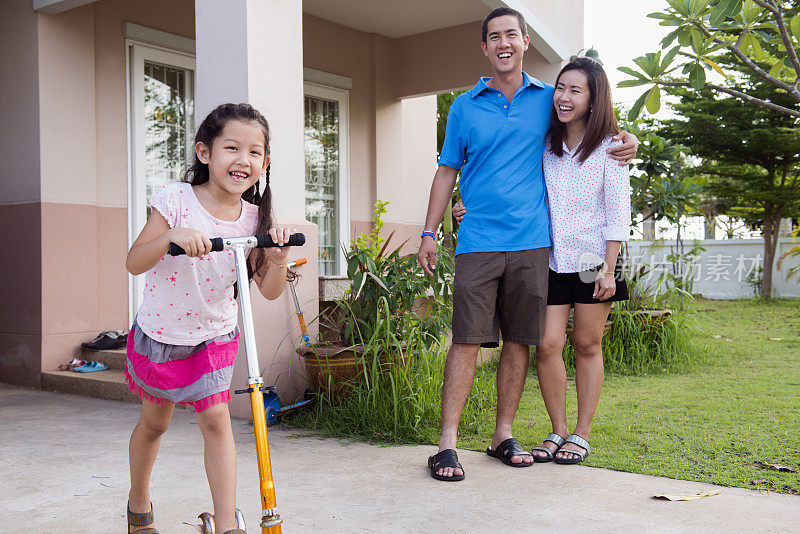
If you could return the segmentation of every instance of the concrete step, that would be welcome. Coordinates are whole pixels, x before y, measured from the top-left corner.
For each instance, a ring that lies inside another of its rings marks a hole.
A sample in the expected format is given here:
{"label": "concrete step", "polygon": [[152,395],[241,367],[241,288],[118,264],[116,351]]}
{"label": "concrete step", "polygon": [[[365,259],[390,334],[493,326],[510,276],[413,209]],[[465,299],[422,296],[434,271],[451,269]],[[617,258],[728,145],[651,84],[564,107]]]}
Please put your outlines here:
{"label": "concrete step", "polygon": [[124,369],[126,358],[127,358],[125,349],[98,351],[93,351],[82,349],[81,359],[101,362],[108,366],[110,370],[117,370],[121,371]]}
{"label": "concrete step", "polygon": [[115,369],[86,373],[80,373],[72,371],[53,371],[43,372],[41,378],[41,387],[45,390],[61,392],[102,398],[112,400],[121,400],[139,403],[139,397],[130,392],[124,380],[123,371]]}

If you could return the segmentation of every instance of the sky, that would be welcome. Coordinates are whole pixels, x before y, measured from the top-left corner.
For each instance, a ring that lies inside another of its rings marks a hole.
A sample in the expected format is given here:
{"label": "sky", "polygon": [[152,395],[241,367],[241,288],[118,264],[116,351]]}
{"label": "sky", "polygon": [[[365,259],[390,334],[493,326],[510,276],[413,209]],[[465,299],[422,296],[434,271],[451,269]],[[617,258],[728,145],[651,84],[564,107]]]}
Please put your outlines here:
{"label": "sky", "polygon": [[665,0],[585,0],[584,43],[587,48],[593,47],[598,51],[612,86],[612,91],[615,102],[630,108],[647,86],[630,88],[616,88],[617,83],[631,77],[617,70],[621,66],[635,67],[632,58],[660,50],[659,43],[671,28],[660,26],[658,20],[646,17],[650,12],[663,11],[668,4]]}
{"label": "sky", "polygon": [[[587,49],[593,47],[598,51],[612,86],[612,95],[615,102],[629,109],[648,86],[625,88],[616,87],[617,83],[631,77],[617,70],[618,66],[636,67],[632,60],[649,52],[657,52],[660,48],[660,42],[673,28],[660,26],[658,20],[646,17],[649,13],[664,11],[667,5],[666,0],[585,0],[584,43]],[[682,231],[686,239],[700,239],[704,237],[702,219],[698,217],[687,220],[687,227]],[[675,238],[676,229],[665,221],[658,221],[657,226],[657,236],[669,239]],[[737,237],[750,238],[759,237],[759,233],[738,225],[735,232]],[[664,119],[675,115],[663,104],[665,99],[662,95],[662,107],[657,116]],[[717,228],[717,238],[724,238],[724,230]]]}

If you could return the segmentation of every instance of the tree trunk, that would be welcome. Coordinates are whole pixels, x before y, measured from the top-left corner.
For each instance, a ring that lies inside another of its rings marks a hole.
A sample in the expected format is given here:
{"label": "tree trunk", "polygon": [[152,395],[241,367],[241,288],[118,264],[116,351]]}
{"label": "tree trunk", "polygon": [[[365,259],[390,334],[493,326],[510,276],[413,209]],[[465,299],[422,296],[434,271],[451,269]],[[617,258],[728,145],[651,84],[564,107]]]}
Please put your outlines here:
{"label": "tree trunk", "polygon": [[711,216],[712,217],[704,217],[704,239],[715,239],[715,235],[716,223],[715,217]]}
{"label": "tree trunk", "polygon": [[769,206],[765,206],[764,227],[763,231],[764,237],[764,260],[762,284],[762,299],[769,301],[772,296],[773,265],[779,236],[779,226],[782,214],[782,206]]}

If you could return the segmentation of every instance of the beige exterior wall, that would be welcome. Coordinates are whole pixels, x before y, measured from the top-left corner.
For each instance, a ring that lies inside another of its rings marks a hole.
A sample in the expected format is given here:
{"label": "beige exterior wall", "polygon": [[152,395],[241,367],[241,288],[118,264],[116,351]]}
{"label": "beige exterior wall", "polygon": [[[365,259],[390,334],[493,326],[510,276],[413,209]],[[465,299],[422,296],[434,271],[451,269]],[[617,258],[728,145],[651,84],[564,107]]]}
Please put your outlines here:
{"label": "beige exterior wall", "polygon": [[351,199],[350,210],[351,220],[364,221],[371,219],[371,207],[375,199],[375,153],[373,144],[375,128],[374,102],[373,41],[375,36],[304,14],[303,19],[303,62],[306,67],[350,78],[353,82],[349,100],[350,114],[350,171]]}
{"label": "beige exterior wall", "polygon": [[30,0],[7,0],[0,10],[0,64],[3,75],[3,96],[0,100],[0,110],[3,126],[0,130],[0,156],[4,163],[0,172],[2,183],[0,190],[0,205],[40,202],[41,190],[39,178],[39,113],[37,51],[37,16],[31,9]]}
{"label": "beige exterior wall", "polygon": [[94,19],[93,6],[89,5],[57,15],[39,15],[38,43],[39,47],[41,166],[42,202],[90,205],[96,205],[97,193],[95,115]]}
{"label": "beige exterior wall", "polygon": [[524,4],[547,28],[552,35],[565,47],[568,54],[573,55],[583,48],[584,22],[584,6],[585,0],[559,0],[556,9],[552,0],[523,0]]}
{"label": "beige exterior wall", "polygon": [[[128,202],[127,105],[127,52],[122,31],[124,22],[130,22],[189,38],[194,38],[193,0],[101,0],[90,5],[94,11],[94,43],[96,126],[97,138],[96,142],[97,204],[104,207],[127,209]],[[127,229],[120,229],[126,233],[116,235],[115,239],[122,239],[127,243]]]}

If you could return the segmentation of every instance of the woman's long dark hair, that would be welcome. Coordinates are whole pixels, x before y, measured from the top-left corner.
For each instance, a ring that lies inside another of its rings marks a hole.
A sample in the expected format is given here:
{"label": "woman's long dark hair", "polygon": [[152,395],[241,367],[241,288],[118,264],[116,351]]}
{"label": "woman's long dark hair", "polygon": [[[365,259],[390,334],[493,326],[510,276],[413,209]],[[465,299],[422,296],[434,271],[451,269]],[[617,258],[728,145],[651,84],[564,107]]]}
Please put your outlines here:
{"label": "woman's long dark hair", "polygon": [[[264,135],[265,153],[265,159],[270,153],[270,130],[267,122],[263,115],[247,103],[236,104],[228,103],[217,107],[203,120],[198,129],[195,139],[195,145],[201,141],[211,150],[214,141],[221,133],[227,123],[232,120],[255,123],[261,127]],[[258,218],[256,234],[266,234],[272,226],[272,196],[270,186],[270,170],[269,165],[266,170],[266,183],[264,192],[260,193],[258,181],[241,195],[244,200],[258,206]],[[209,178],[209,170],[208,165],[201,162],[195,153],[194,161],[185,174],[183,181],[195,186],[208,182]],[[251,280],[256,271],[263,276],[266,259],[264,249],[256,249],[254,261],[248,263],[248,280]]]}
{"label": "woman's long dark hair", "polygon": [[[576,154],[581,164],[587,159],[609,134],[619,134],[619,128],[613,108],[610,86],[606,73],[600,64],[591,58],[579,57],[564,66],[557,77],[555,85],[557,86],[563,74],[570,70],[580,70],[585,74],[590,92],[590,105],[587,121],[587,130]],[[558,115],[554,106],[552,110],[551,128],[550,132],[551,140],[551,152],[559,157],[563,157],[563,144],[566,134],[566,125],[558,120]]]}

